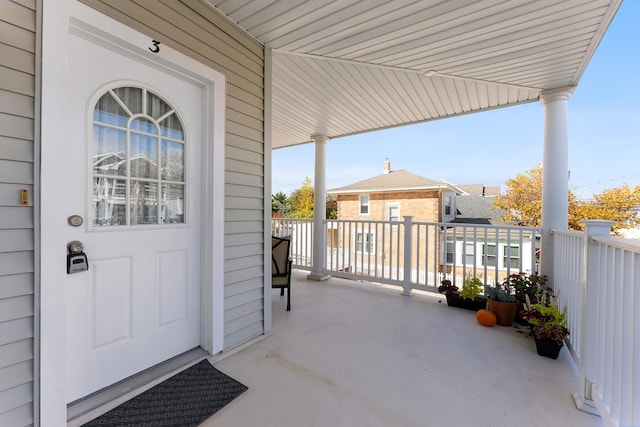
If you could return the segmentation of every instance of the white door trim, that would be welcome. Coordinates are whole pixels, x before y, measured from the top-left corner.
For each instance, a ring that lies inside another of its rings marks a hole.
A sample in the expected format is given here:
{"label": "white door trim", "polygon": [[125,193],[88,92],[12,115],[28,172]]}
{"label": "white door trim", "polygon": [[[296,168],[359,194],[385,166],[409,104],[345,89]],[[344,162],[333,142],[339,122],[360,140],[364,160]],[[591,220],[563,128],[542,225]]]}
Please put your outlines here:
{"label": "white door trim", "polygon": [[[213,354],[223,351],[223,301],[224,211],[225,81],[224,75],[162,44],[158,53],[149,51],[152,39],[74,0],[65,0],[54,2],[43,2],[42,63],[41,176],[41,272],[57,268],[65,268],[66,258],[65,248],[53,243],[51,231],[62,226],[47,213],[59,200],[54,197],[55,191],[47,185],[47,178],[56,172],[56,165],[64,164],[64,154],[56,150],[56,142],[64,138],[68,88],[74,83],[68,80],[67,60],[70,32],[81,36],[140,61],[169,70],[189,79],[195,84],[204,88],[205,95],[202,104],[204,115],[210,120],[203,120],[202,210],[202,270],[201,347]],[[36,337],[40,345],[39,387],[41,425],[65,425],[67,418],[65,387],[66,376],[65,367],[65,301],[63,284],[51,282],[41,273],[40,336]]]}

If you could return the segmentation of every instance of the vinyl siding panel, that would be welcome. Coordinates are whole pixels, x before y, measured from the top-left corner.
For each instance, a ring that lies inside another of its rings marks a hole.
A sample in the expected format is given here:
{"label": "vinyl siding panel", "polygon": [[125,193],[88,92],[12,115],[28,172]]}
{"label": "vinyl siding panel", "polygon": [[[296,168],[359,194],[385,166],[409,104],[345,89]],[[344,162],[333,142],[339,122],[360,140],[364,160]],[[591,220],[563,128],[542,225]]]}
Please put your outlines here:
{"label": "vinyl siding panel", "polygon": [[1,136],[0,137],[0,160],[11,160],[32,163],[34,158],[33,141],[23,140]]}
{"label": "vinyl siding panel", "polygon": [[4,400],[0,401],[0,413],[3,413],[12,408],[18,408],[29,404],[33,393],[33,388],[31,383],[26,383],[7,390],[3,397],[4,397]]}
{"label": "vinyl siding panel", "polygon": [[[104,0],[80,0],[85,4],[203,63],[224,74],[227,78],[225,121],[226,138],[225,157],[225,316],[225,328],[224,349],[229,349],[264,332],[263,288],[264,284],[264,223],[261,219],[264,213],[264,48],[211,7],[199,0],[137,0],[125,2],[115,2]],[[253,212],[248,215],[236,215],[246,210]],[[246,295],[241,299],[235,298],[238,294]]]}
{"label": "vinyl siding panel", "polygon": [[[33,292],[33,285],[34,277],[32,273],[28,273],[22,274],[0,276],[0,299],[25,295],[31,295]],[[25,337],[31,337],[30,333],[29,335],[25,335]],[[0,345],[2,345],[2,341],[0,341]]]}
{"label": "vinyl siding panel", "polygon": [[35,94],[34,75],[26,73],[2,65],[2,58],[0,58],[0,88],[10,90],[14,92],[32,96]]}
{"label": "vinyl siding panel", "polygon": [[[36,66],[36,15],[35,0],[0,1],[0,425],[23,426],[34,423],[33,393],[34,387],[34,219],[33,215],[34,151],[35,84]],[[30,197],[28,206],[22,206],[20,200],[20,189],[28,189]]]}
{"label": "vinyl siding panel", "polygon": [[24,339],[24,337],[33,337],[33,320],[27,317],[5,322],[0,322],[0,345]]}
{"label": "vinyl siding panel", "polygon": [[0,360],[8,364],[15,364],[33,359],[33,341],[30,339],[12,343],[6,345],[0,346]]}
{"label": "vinyl siding panel", "polygon": [[33,110],[34,101],[33,97],[14,92],[12,92],[0,89],[0,113],[7,113],[33,119],[34,115],[34,108]]}

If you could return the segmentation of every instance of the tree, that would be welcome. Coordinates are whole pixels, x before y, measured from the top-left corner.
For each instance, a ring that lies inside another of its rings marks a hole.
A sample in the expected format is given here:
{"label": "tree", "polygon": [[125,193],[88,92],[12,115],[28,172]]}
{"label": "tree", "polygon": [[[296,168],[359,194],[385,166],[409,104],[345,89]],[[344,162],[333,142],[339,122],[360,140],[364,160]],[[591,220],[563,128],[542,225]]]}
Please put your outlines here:
{"label": "tree", "polygon": [[313,218],[314,202],[314,190],[311,184],[309,177],[305,177],[302,187],[293,191],[289,198],[291,209],[285,217],[294,218]]}
{"label": "tree", "polygon": [[276,212],[276,211],[280,212],[284,214],[289,211],[290,207],[290,202],[287,196],[282,191],[272,195],[272,212]]}
{"label": "tree", "polygon": [[506,192],[495,197],[493,209],[501,209],[506,212],[500,221],[515,224],[520,226],[539,227],[541,223],[542,199],[542,166],[538,165],[533,168],[506,181]]}
{"label": "tree", "polygon": [[640,185],[632,188],[625,184],[625,185],[604,190],[603,192],[594,195],[592,201],[581,204],[580,209],[580,215],[582,219],[602,219],[616,222],[612,229],[616,235],[619,229],[636,227],[640,222],[636,210],[640,204]]}
{"label": "tree", "polygon": [[[614,232],[623,227],[633,227],[640,223],[635,210],[640,204],[640,187],[631,188],[626,185],[619,187],[611,188],[593,196],[593,200],[585,201],[579,201],[570,190],[568,194],[568,224],[570,229],[583,230],[582,221],[589,219],[597,219],[610,220],[616,223],[612,228]],[[542,201],[542,166],[539,165],[506,181],[507,188],[504,194],[495,197],[493,209],[501,209],[505,211],[501,221],[522,226],[540,227],[541,223]]]}
{"label": "tree", "polygon": [[337,219],[337,201],[334,196],[328,196],[326,200],[326,219]]}

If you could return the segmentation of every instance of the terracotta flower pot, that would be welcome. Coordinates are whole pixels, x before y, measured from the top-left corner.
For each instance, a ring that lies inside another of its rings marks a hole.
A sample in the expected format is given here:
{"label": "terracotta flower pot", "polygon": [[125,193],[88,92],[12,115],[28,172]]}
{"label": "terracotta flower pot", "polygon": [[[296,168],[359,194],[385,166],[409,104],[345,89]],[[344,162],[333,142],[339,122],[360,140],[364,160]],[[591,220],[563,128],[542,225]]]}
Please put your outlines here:
{"label": "terracotta flower pot", "polygon": [[496,316],[497,320],[497,324],[503,326],[512,326],[517,310],[518,306],[518,302],[512,303],[508,303],[496,301],[489,299],[488,302],[488,309],[493,312]]}

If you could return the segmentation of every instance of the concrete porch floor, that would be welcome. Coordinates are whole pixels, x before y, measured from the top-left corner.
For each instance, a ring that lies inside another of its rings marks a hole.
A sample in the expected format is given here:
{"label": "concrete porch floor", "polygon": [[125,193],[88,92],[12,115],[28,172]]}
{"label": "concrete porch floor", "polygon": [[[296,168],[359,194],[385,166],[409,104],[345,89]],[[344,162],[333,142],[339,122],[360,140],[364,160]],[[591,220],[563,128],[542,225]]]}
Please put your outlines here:
{"label": "concrete porch floor", "polygon": [[577,410],[571,394],[581,391],[578,373],[566,347],[562,349],[558,361],[538,356],[532,339],[524,328],[498,326],[486,328],[477,324],[474,312],[447,307],[445,299],[427,295],[401,296],[398,290],[338,279],[321,282],[306,281],[306,272],[294,271],[291,312],[285,312],[286,299],[273,289],[273,330],[271,335],[214,363],[215,367],[248,386],[249,390],[205,422],[202,426],[281,426],[510,426],[600,427],[604,424],[600,418]]}

